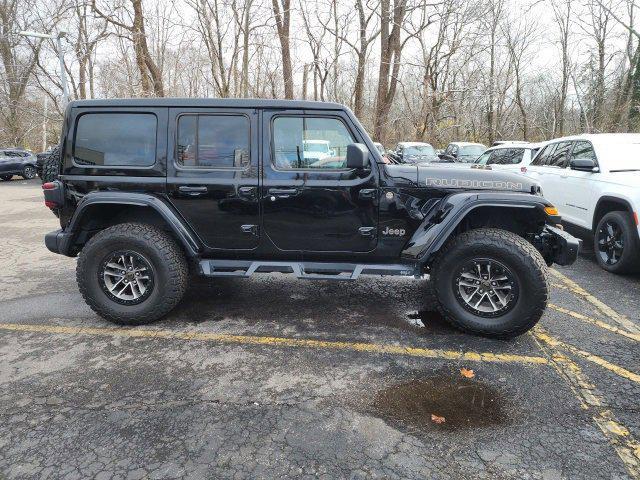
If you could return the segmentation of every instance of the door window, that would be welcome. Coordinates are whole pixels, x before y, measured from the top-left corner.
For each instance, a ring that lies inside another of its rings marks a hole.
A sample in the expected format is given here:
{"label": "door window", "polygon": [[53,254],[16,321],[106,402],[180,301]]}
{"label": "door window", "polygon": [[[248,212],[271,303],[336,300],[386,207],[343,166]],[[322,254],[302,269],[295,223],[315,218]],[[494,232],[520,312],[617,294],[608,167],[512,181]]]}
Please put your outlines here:
{"label": "door window", "polygon": [[593,147],[590,142],[586,141],[580,141],[576,142],[570,157],[570,160],[581,160],[585,159],[592,160],[597,165],[597,158]]}
{"label": "door window", "polygon": [[157,120],[155,114],[143,113],[87,113],[80,116],[77,123],[73,153],[75,162],[80,165],[105,166],[144,167],[153,165],[156,160],[156,138]]}
{"label": "door window", "polygon": [[244,115],[194,115],[188,114],[179,116],[178,124],[177,161],[180,166],[190,168],[244,168],[250,164],[249,154],[250,124],[249,118]]}
{"label": "door window", "polygon": [[499,149],[494,151],[488,164],[509,165],[517,164],[521,162],[524,154],[524,149],[514,148],[507,149]]}
{"label": "door window", "polygon": [[568,164],[568,154],[571,149],[572,142],[562,142],[557,144],[557,146],[552,155],[549,156],[545,166],[549,166],[561,168],[566,168]]}
{"label": "door window", "polygon": [[273,126],[273,157],[276,168],[285,170],[296,169],[346,169],[346,153],[348,145],[354,143],[354,139],[343,122],[336,118],[304,117],[295,117],[279,116],[274,119]]}
{"label": "door window", "polygon": [[486,152],[481,155],[476,161],[475,163],[482,164],[487,164],[490,160],[491,154],[492,156],[493,151],[491,152]]}
{"label": "door window", "polygon": [[531,165],[534,166],[542,166],[547,165],[550,157],[553,153],[556,148],[557,144],[551,144],[544,147],[539,153],[534,160]]}

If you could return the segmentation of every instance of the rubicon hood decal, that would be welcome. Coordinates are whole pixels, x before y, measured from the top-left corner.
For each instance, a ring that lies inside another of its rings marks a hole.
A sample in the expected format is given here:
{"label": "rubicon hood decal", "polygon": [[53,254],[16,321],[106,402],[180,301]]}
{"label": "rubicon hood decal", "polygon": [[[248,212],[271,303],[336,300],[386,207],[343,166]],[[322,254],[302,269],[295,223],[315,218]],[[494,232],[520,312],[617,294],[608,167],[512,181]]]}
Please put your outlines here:
{"label": "rubicon hood decal", "polygon": [[499,180],[485,180],[467,179],[426,177],[426,187],[452,188],[459,189],[477,189],[500,190],[509,190],[520,191],[524,190],[524,186],[522,182],[507,181]]}

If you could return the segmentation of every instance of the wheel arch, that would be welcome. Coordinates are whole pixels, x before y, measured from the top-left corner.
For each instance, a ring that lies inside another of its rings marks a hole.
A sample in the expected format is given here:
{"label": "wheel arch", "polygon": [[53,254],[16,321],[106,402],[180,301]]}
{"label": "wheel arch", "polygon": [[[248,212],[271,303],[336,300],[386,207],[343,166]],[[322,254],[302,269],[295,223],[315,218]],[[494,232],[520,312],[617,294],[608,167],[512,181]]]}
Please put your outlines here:
{"label": "wheel arch", "polygon": [[552,205],[543,198],[525,194],[514,194],[493,192],[482,194],[456,194],[445,200],[425,219],[409,241],[402,252],[402,258],[429,265],[435,255],[446,243],[449,239],[463,232],[486,227],[502,229],[523,236],[528,233],[540,234],[546,223],[559,223],[559,217],[549,216],[543,208]]}
{"label": "wheel arch", "polygon": [[133,222],[153,225],[167,231],[174,239],[188,257],[195,257],[200,253],[201,243],[197,237],[173,209],[161,200],[154,196],[143,194],[120,194],[116,192],[99,192],[86,195],[79,204],[65,231],[69,233],[66,246],[67,254],[75,255],[79,252],[87,241],[97,232],[117,224]]}
{"label": "wheel arch", "polygon": [[594,210],[591,232],[595,233],[596,228],[601,219],[608,213],[612,211],[624,211],[633,214],[633,209],[629,201],[620,197],[609,195],[601,197],[598,201]]}

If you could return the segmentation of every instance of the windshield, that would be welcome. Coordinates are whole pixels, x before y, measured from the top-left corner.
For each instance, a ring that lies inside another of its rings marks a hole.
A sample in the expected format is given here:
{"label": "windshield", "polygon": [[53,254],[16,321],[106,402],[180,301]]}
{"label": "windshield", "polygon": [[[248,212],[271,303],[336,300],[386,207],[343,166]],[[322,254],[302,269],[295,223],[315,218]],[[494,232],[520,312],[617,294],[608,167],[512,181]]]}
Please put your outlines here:
{"label": "windshield", "polygon": [[431,145],[425,144],[426,145],[409,146],[404,148],[404,155],[436,155],[435,150]]}
{"label": "windshield", "polygon": [[613,143],[607,145],[604,152],[597,152],[606,158],[606,162],[605,166],[611,171],[626,170],[636,170],[640,171],[640,143]]}
{"label": "windshield", "polygon": [[327,153],[329,150],[328,144],[320,143],[305,143],[304,146],[304,150],[308,152],[316,152]]}
{"label": "windshield", "polygon": [[459,155],[468,156],[478,156],[482,154],[486,149],[486,147],[479,145],[474,145],[470,146],[465,146],[461,147]]}

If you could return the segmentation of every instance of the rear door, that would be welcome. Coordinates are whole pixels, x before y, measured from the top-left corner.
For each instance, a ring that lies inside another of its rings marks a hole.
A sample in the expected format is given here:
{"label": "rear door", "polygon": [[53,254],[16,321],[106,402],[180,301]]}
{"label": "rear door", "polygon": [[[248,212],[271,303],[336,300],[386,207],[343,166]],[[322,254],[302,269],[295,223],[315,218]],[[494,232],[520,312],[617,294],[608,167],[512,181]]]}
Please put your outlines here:
{"label": "rear door", "polygon": [[[378,184],[377,167],[373,161],[368,169],[346,169],[346,146],[352,143],[364,143],[358,131],[344,112],[282,111],[263,111],[263,129],[262,151],[264,179],[262,187],[263,221],[265,233],[277,248],[284,251],[319,252],[366,252],[374,249],[377,242],[378,204]],[[326,154],[305,150],[305,141],[320,140],[329,142],[330,152]]]}
{"label": "rear door", "polygon": [[167,168],[167,193],[171,202],[209,249],[234,250],[251,250],[258,246],[260,234],[259,223],[259,172],[257,114],[254,109],[230,108],[172,108],[169,112],[169,142]]}

